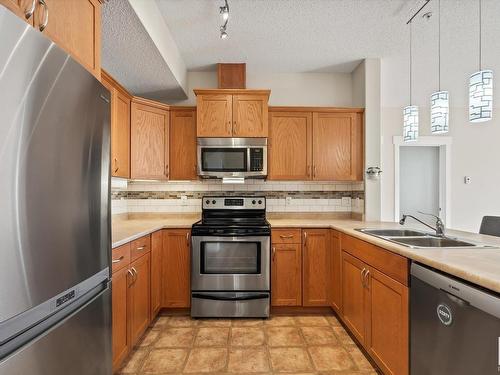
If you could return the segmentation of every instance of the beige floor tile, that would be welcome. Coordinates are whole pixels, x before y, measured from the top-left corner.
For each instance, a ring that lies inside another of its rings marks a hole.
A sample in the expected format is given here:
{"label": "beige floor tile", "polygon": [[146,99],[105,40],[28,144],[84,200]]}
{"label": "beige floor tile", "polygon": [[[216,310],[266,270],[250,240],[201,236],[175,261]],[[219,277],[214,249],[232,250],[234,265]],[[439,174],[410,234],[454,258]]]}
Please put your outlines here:
{"label": "beige floor tile", "polygon": [[221,372],[225,368],[227,360],[227,348],[197,348],[191,350],[184,371],[186,373],[192,373]]}
{"label": "beige floor tile", "polygon": [[152,329],[162,329],[166,326],[168,322],[170,317],[166,316],[159,316],[154,324]]}
{"label": "beige floor tile", "polygon": [[309,357],[305,349],[301,348],[270,348],[269,351],[271,360],[272,368],[274,372],[299,372],[308,371],[312,370],[312,366],[310,362]]}
{"label": "beige floor tile", "polygon": [[266,350],[263,348],[255,348],[247,349],[249,348],[242,349],[236,348],[232,348],[229,353],[228,371],[235,373],[245,373],[266,372],[270,370],[269,363]]}
{"label": "beige floor tile", "polygon": [[235,327],[251,327],[262,326],[264,323],[264,319],[233,319],[231,324]]}
{"label": "beige floor tile", "polygon": [[230,319],[209,318],[205,319],[198,319],[198,324],[199,326],[208,327],[230,327],[232,323]]}
{"label": "beige floor tile", "polygon": [[146,374],[180,373],[181,371],[188,353],[188,350],[184,349],[153,349],[149,354],[145,362],[141,373]]}
{"label": "beige floor tile", "polygon": [[186,328],[168,328],[162,331],[158,339],[154,345],[155,348],[170,347],[190,347],[193,342],[195,332],[195,328],[184,327]]}
{"label": "beige floor tile", "polygon": [[231,330],[231,345],[240,346],[258,346],[264,344],[265,340],[264,332],[262,328],[250,327],[232,327]]}
{"label": "beige floor tile", "polygon": [[356,345],[348,345],[344,347],[350,355],[356,365],[360,370],[367,371],[375,371],[375,369],[362,352]]}
{"label": "beige floor tile", "polygon": [[330,327],[301,327],[302,333],[308,345],[338,344],[338,341],[333,331]]}
{"label": "beige floor tile", "polygon": [[198,321],[188,316],[171,316],[167,322],[168,326],[177,327],[189,327],[198,325]]}
{"label": "beige floor tile", "polygon": [[343,345],[356,345],[352,338],[349,335],[342,326],[338,326],[340,327],[333,327],[333,330],[335,334],[340,341]]}
{"label": "beige floor tile", "polygon": [[311,346],[307,348],[309,352],[313,361],[314,367],[319,371],[326,371],[333,370],[340,371],[355,370],[354,364],[349,355],[345,349],[339,346]]}
{"label": "beige floor tile", "polygon": [[147,349],[143,348],[139,348],[131,353],[126,363],[120,372],[122,374],[132,374],[138,372],[140,369],[148,352]]}
{"label": "beige floor tile", "polygon": [[228,340],[230,328],[218,327],[200,327],[195,339],[195,346],[228,346]]}
{"label": "beige floor tile", "polygon": [[285,347],[296,346],[301,346],[305,344],[301,336],[298,328],[294,327],[270,327],[266,329],[268,340],[268,345],[271,347],[277,347],[281,346]]}
{"label": "beige floor tile", "polygon": [[268,319],[263,323],[267,326],[273,327],[276,326],[295,326],[296,323],[293,317],[289,316],[274,316],[269,319]]}
{"label": "beige floor tile", "polygon": [[324,316],[297,316],[295,318],[297,322],[300,326],[328,326],[329,324],[327,320]]}
{"label": "beige floor tile", "polygon": [[158,337],[160,335],[160,331],[151,329],[152,330],[147,331],[142,341],[140,342],[139,347],[145,347],[149,346],[154,343],[154,342]]}
{"label": "beige floor tile", "polygon": [[330,315],[332,316],[327,316],[326,318],[330,325],[335,326],[342,326],[340,322],[336,316]]}

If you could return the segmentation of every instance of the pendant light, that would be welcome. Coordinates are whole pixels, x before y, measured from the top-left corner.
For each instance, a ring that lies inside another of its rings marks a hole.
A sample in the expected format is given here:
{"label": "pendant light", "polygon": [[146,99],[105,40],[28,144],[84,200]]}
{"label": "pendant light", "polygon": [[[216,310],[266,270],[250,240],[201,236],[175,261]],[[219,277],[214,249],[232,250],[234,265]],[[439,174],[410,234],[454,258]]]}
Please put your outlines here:
{"label": "pendant light", "polygon": [[438,0],[438,91],[433,93],[431,96],[431,133],[436,134],[441,134],[449,132],[449,91],[441,91],[441,8],[440,6],[441,0]]}
{"label": "pendant light", "polygon": [[410,20],[409,24],[410,30],[410,47],[409,70],[410,74],[409,79],[410,79],[409,90],[409,97],[410,101],[409,105],[404,108],[403,115],[403,138],[404,142],[409,142],[418,140],[419,121],[418,114],[419,113],[418,106],[412,104],[412,23]]}
{"label": "pendant light", "polygon": [[473,123],[478,123],[492,120],[493,106],[493,74],[492,70],[482,70],[482,0],[479,0],[479,71],[470,76],[469,91],[469,121]]}

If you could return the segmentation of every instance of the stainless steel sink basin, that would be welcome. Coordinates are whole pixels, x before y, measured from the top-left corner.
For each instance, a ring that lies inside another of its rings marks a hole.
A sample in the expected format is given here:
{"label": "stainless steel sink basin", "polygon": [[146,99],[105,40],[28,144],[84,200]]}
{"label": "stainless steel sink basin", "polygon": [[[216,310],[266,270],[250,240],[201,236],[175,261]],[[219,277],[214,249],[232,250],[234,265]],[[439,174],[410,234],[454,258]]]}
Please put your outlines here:
{"label": "stainless steel sink basin", "polygon": [[455,239],[443,237],[422,237],[396,238],[391,238],[392,241],[405,245],[413,247],[423,248],[440,247],[444,248],[465,247],[477,247],[477,245],[472,243],[467,242]]}
{"label": "stainless steel sink basin", "polygon": [[412,237],[427,236],[429,234],[421,231],[402,229],[360,229],[360,231],[365,233],[370,234],[377,236],[390,237]]}

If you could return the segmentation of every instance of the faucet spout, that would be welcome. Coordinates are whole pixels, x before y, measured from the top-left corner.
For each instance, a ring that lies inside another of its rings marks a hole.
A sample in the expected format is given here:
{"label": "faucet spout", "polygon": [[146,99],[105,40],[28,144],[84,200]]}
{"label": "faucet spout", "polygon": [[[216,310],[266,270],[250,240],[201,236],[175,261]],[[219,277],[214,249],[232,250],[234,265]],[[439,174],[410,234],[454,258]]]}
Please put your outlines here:
{"label": "faucet spout", "polygon": [[404,214],[399,222],[400,225],[404,225],[407,218],[410,217],[418,222],[435,231],[436,235],[440,237],[444,237],[445,233],[445,227],[443,222],[438,216],[431,214],[424,213],[419,211],[419,213],[431,216],[435,218],[436,218],[436,227],[433,227],[423,221],[412,215],[410,215]]}

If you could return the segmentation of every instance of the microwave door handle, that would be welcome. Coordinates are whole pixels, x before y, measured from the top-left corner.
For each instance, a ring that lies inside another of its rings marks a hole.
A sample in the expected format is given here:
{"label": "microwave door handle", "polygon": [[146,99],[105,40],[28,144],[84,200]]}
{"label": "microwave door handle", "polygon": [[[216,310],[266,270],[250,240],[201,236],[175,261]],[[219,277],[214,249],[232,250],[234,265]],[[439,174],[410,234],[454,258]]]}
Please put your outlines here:
{"label": "microwave door handle", "polygon": [[247,159],[246,168],[247,172],[250,172],[251,170],[251,151],[250,153],[251,148],[249,147],[248,146],[246,150],[247,154]]}
{"label": "microwave door handle", "polygon": [[192,298],[204,299],[208,300],[227,301],[239,301],[252,300],[265,299],[269,298],[269,294],[265,293],[255,293],[240,295],[241,296],[233,295],[224,295],[219,294],[219,295],[200,293],[193,293]]}

